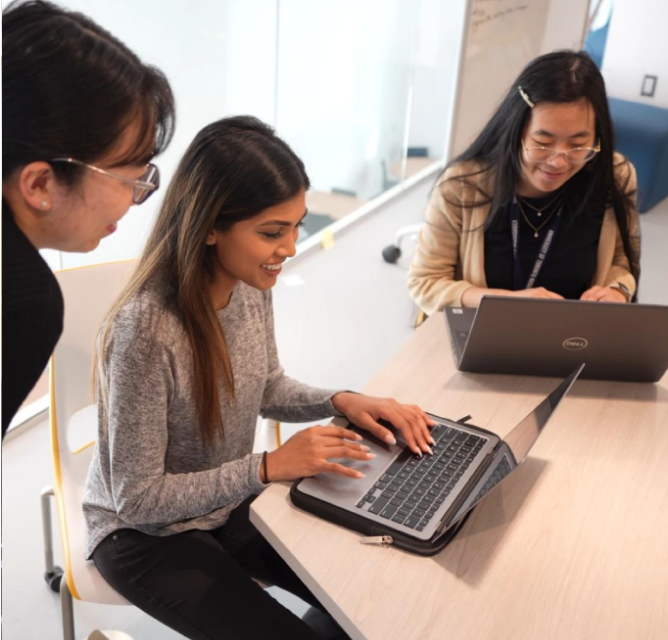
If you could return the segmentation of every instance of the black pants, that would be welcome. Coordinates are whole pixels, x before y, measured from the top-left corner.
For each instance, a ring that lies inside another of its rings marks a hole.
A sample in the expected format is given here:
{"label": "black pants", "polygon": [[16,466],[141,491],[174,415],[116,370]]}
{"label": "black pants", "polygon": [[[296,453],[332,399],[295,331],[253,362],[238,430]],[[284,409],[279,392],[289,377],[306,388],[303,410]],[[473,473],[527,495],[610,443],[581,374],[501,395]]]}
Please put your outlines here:
{"label": "black pants", "polygon": [[134,605],[172,629],[193,640],[247,640],[262,639],[317,640],[321,638],[308,625],[279,603],[251,578],[280,587],[322,610],[319,602],[249,521],[250,498],[235,509],[224,526],[211,532],[195,530],[165,537],[150,536],[131,529],[119,530],[105,538],[94,551],[93,559],[101,574],[114,589]]}

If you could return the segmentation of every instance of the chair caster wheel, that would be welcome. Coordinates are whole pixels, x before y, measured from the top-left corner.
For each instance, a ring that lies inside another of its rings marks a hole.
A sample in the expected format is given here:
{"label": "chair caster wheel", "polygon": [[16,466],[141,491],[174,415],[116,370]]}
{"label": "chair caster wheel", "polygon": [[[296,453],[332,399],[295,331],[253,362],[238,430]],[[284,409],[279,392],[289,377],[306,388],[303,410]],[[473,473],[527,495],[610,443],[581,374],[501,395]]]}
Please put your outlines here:
{"label": "chair caster wheel", "polygon": [[64,573],[62,568],[56,566],[52,572],[45,572],[44,579],[47,584],[52,591],[56,593],[60,592],[61,581],[63,578]]}
{"label": "chair caster wheel", "polygon": [[394,245],[390,245],[383,249],[382,254],[384,259],[387,263],[394,264],[397,262],[401,255],[401,251],[400,248]]}

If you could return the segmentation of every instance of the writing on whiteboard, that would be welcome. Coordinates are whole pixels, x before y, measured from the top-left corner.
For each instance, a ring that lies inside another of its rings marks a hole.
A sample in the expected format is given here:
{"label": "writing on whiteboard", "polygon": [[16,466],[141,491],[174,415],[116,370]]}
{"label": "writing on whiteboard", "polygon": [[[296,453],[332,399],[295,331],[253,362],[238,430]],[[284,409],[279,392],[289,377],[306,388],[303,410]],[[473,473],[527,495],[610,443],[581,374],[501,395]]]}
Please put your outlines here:
{"label": "writing on whiteboard", "polygon": [[515,0],[474,0],[471,12],[471,27],[474,32],[481,26],[497,21],[503,21],[508,16],[525,11],[530,7],[528,3]]}

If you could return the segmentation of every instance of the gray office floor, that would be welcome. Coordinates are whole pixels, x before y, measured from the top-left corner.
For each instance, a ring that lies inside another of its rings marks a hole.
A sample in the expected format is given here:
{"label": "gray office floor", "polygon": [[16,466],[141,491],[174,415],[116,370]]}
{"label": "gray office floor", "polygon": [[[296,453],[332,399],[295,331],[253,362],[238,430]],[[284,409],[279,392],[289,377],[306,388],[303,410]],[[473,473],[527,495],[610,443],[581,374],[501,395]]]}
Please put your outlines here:
{"label": "gray office floor", "polygon": [[[402,195],[382,209],[336,237],[336,245],[330,251],[318,251],[294,262],[284,273],[274,291],[277,338],[282,361],[289,375],[312,384],[335,388],[360,389],[411,334],[415,311],[405,290],[406,269],[413,247],[407,242],[404,255],[397,265],[387,265],[381,258],[382,248],[391,242],[398,227],[421,221],[432,180],[428,180]],[[47,424],[41,423],[7,442],[2,449],[2,634],[8,640],[32,640],[61,637],[60,598],[48,590],[42,579],[43,561],[39,497],[42,487],[52,482]],[[668,199],[641,218],[643,241],[641,302],[668,305]],[[78,638],[84,638],[92,629],[118,629],[138,640],[183,638],[132,607],[111,607],[74,602]],[[297,613],[302,614],[306,608],[301,601],[275,589],[274,595]]]}

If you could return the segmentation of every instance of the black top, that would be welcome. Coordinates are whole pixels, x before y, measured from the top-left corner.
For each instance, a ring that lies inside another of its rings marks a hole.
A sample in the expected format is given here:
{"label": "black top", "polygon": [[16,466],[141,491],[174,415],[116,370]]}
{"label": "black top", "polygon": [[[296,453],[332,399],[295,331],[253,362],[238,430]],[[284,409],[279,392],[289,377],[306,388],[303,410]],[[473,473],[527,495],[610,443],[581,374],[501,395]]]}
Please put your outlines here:
{"label": "black top", "polygon": [[54,275],[37,250],[17,226],[7,203],[3,199],[2,206],[2,434],[3,438],[13,417],[47,366],[49,358],[62,332],[64,307],[62,295]]}
{"label": "black top", "polygon": [[[573,217],[565,205],[562,210],[561,221],[547,257],[533,287],[543,287],[568,299],[579,299],[592,285],[597,267],[598,246],[605,209]],[[513,290],[513,252],[509,208],[515,205],[510,206],[498,212],[492,224],[485,230],[484,243],[485,274],[488,287]],[[528,279],[550,224],[545,224],[535,238],[535,233],[520,211],[519,218],[519,257],[524,277]],[[523,210],[533,227],[539,227],[556,207],[547,207],[540,217],[526,202],[540,210],[553,199],[551,195],[547,198],[524,198]]]}

